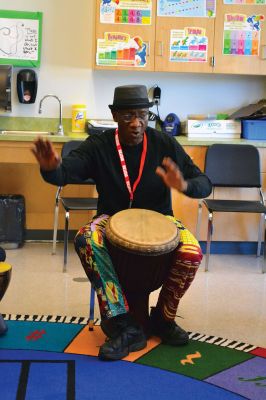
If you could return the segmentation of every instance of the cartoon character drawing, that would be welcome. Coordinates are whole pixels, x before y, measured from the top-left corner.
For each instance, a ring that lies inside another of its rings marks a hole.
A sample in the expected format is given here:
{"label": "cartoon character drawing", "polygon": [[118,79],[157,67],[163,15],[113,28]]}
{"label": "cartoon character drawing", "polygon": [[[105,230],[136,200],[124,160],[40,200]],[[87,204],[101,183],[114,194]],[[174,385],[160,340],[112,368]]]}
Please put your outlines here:
{"label": "cartoon character drawing", "polygon": [[262,15],[252,15],[247,18],[247,21],[252,29],[253,30],[259,31],[260,29],[260,21],[262,21],[264,20],[264,16]]}
{"label": "cartoon character drawing", "polygon": [[146,54],[147,46],[143,41],[141,37],[137,36],[133,38],[133,39],[136,45],[136,53],[135,62],[137,66],[145,66],[146,64]]}

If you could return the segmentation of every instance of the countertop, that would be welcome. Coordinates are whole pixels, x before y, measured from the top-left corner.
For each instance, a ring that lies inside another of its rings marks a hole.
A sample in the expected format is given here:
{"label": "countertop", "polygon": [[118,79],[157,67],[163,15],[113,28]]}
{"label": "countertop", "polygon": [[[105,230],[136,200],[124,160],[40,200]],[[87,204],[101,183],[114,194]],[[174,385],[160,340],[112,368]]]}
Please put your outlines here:
{"label": "countertop", "polygon": [[[201,138],[203,139],[188,138],[185,136],[177,136],[176,139],[181,145],[186,146],[209,146],[215,143],[243,144],[251,144],[257,147],[266,147],[266,141],[255,140],[237,139],[209,139]],[[44,135],[43,137],[48,139],[53,142],[64,143],[70,140],[79,140],[86,139],[89,135],[86,133],[79,133],[67,132],[64,136],[52,135]],[[32,142],[35,138],[34,132],[27,134],[0,134],[0,141],[25,142]]]}

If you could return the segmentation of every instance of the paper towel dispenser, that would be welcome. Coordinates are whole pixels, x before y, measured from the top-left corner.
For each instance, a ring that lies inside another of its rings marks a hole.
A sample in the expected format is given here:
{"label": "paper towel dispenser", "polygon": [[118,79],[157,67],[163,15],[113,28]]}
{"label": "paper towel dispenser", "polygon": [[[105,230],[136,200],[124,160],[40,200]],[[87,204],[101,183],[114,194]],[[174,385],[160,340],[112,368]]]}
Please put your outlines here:
{"label": "paper towel dispenser", "polygon": [[12,66],[10,65],[0,65],[0,113],[5,112],[9,112],[12,110],[11,103],[11,95],[12,75]]}
{"label": "paper towel dispenser", "polygon": [[34,70],[28,69],[23,69],[18,72],[17,77],[17,90],[18,98],[20,103],[29,104],[34,103],[36,98],[37,93],[37,89],[38,83],[37,76]]}

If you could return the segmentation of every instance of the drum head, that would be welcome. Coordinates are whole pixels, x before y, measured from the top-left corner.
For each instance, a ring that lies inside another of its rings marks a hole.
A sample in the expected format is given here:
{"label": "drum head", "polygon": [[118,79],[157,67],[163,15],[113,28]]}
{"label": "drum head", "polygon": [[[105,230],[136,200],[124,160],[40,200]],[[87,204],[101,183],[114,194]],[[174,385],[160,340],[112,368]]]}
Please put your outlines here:
{"label": "drum head", "polygon": [[106,227],[106,234],[107,238],[112,244],[130,252],[145,255],[155,255],[167,253],[171,251],[177,247],[179,240],[179,232],[175,224],[160,213],[154,211],[143,209],[127,209],[117,213],[108,220]]}

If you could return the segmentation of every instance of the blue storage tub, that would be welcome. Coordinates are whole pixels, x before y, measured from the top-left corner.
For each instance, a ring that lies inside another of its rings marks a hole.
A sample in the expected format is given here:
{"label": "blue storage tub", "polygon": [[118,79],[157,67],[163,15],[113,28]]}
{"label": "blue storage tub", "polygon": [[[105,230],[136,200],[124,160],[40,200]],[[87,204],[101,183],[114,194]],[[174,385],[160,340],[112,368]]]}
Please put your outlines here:
{"label": "blue storage tub", "polygon": [[254,120],[242,120],[242,138],[252,140],[266,140],[266,119],[262,119],[256,120],[252,119]]}

